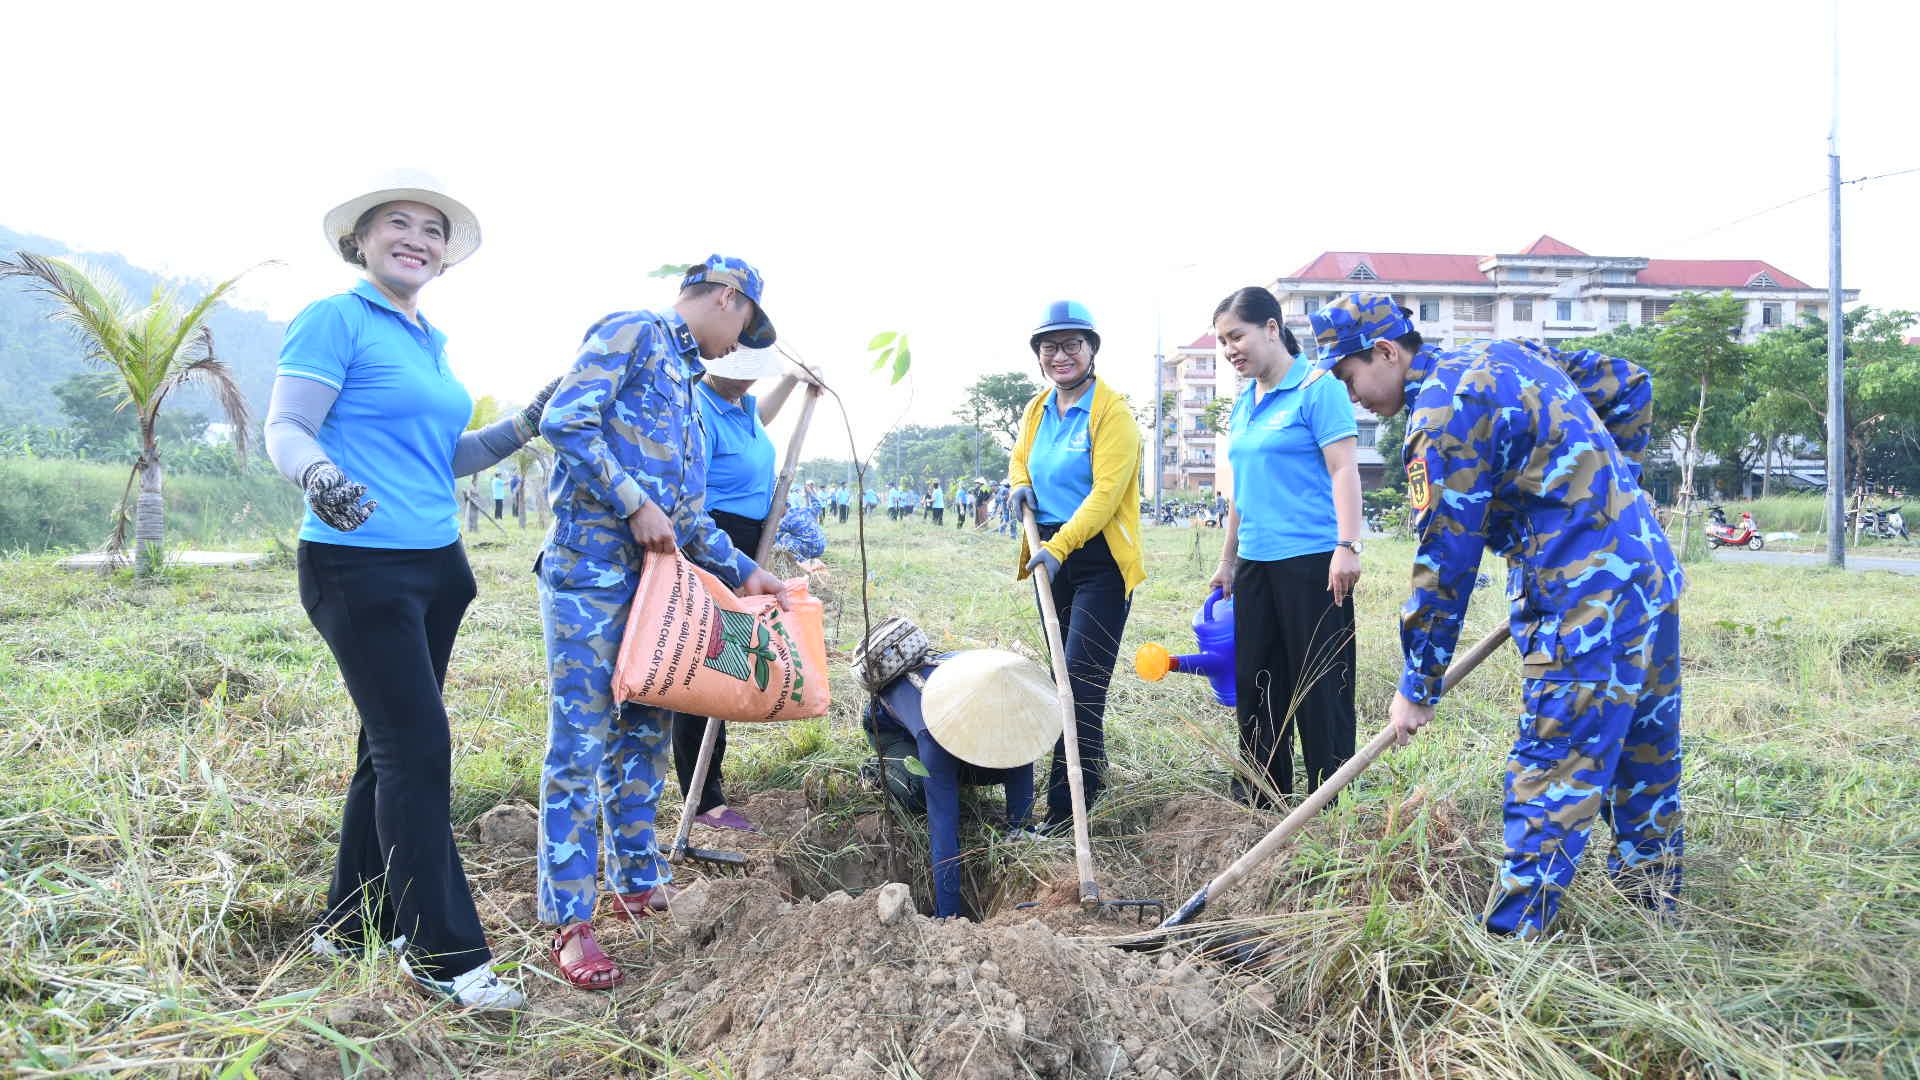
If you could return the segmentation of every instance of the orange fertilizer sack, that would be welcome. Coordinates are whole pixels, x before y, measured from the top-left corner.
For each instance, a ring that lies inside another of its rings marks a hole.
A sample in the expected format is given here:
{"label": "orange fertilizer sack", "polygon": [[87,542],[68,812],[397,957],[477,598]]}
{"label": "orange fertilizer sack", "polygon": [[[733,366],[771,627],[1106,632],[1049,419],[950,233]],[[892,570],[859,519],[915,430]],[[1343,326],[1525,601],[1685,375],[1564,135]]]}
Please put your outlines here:
{"label": "orange fertilizer sack", "polygon": [[617,658],[613,690],[617,699],[744,723],[824,716],[830,704],[822,603],[808,593],[804,579],[789,580],[787,596],[792,609],[783,611],[773,596],[737,596],[720,581],[676,552],[671,557],[648,553]]}

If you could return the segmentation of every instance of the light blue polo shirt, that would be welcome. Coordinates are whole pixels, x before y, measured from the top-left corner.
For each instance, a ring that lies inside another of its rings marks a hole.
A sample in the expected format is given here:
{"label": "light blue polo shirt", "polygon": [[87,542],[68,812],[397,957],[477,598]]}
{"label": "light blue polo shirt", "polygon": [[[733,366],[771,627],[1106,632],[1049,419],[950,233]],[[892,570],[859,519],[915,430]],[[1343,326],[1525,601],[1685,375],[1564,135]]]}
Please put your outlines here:
{"label": "light blue polo shirt", "polygon": [[696,394],[702,418],[708,464],[706,509],[717,510],[763,521],[771,510],[776,452],[772,441],[758,417],[756,400],[752,394],[744,395],[738,405],[726,401],[703,380],[697,385]]}
{"label": "light blue polo shirt", "polygon": [[1343,383],[1329,373],[1302,387],[1314,364],[1304,355],[1296,360],[1280,384],[1256,402],[1258,385],[1250,382],[1235,401],[1229,420],[1229,453],[1234,485],[1234,504],[1240,515],[1237,554],[1246,560],[1272,561],[1331,551],[1339,539],[1331,482],[1323,455],[1324,446],[1358,435],[1352,405]]}
{"label": "light blue polo shirt", "polygon": [[406,319],[370,282],[362,281],[351,290],[310,304],[287,327],[276,374],[315,380],[340,392],[316,436],[321,448],[349,480],[363,484],[378,507],[365,524],[350,533],[332,529],[308,509],[299,534],[301,540],[348,546],[393,549],[430,549],[452,544],[459,538],[453,460],[456,445],[472,414],[472,399],[445,362],[445,336],[421,316],[418,327]]}
{"label": "light blue polo shirt", "polygon": [[1041,419],[1029,452],[1027,466],[1037,504],[1035,520],[1042,525],[1063,525],[1078,509],[1091,492],[1093,480],[1089,426],[1090,406],[1098,384],[1090,384],[1084,394],[1060,416],[1056,407],[1057,388],[1048,393],[1043,404]]}

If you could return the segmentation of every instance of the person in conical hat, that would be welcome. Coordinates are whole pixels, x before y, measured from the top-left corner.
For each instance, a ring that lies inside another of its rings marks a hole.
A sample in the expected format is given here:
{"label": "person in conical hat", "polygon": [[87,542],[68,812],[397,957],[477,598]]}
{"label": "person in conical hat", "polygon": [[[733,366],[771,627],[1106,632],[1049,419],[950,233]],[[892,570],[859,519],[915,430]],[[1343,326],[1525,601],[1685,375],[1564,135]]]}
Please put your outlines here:
{"label": "person in conical hat", "polygon": [[[1008,835],[1038,837],[1026,824],[1034,800],[1033,763],[1052,746],[1059,728],[1053,684],[1047,673],[1034,662],[1002,650],[973,650],[935,654],[925,652],[925,635],[919,635],[906,655],[894,649],[892,665],[861,665],[863,683],[873,666],[872,696],[862,721],[871,747],[884,759],[887,796],[906,809],[928,815],[935,916],[978,918],[963,894],[959,847],[959,791],[962,786],[1004,786],[1006,807],[1004,825]],[[863,778],[876,783],[880,772],[877,759],[862,767]],[[891,620],[874,630],[877,638],[904,620]]]}

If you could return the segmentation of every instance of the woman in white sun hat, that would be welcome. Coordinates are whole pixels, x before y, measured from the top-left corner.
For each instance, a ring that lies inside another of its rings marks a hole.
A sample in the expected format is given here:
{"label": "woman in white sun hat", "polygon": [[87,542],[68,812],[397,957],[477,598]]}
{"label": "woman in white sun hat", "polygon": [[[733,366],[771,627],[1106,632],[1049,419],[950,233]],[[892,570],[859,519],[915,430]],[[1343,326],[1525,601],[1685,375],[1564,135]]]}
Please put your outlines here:
{"label": "woman in white sun hat", "polygon": [[[885,762],[886,795],[910,811],[927,814],[935,917],[978,917],[963,895],[959,836],[961,786],[1004,786],[1006,836],[1023,839],[1040,838],[1027,824],[1034,799],[1033,762],[1051,748],[1061,729],[1052,679],[1038,664],[1009,652],[989,649],[932,654],[925,634],[902,617],[892,617],[876,626],[854,655],[854,666],[871,697],[862,722],[870,745]],[[877,784],[878,760],[863,765],[862,778]]]}
{"label": "woman in white sun hat", "polygon": [[[756,553],[772,503],[778,465],[775,446],[765,427],[777,417],[797,383],[807,381],[809,394],[819,395],[823,390],[797,370],[789,371],[774,348],[740,348],[725,356],[704,361],[706,372],[695,392],[703,430],[707,464],[706,509],[740,552]],[[708,718],[674,712],[673,741],[676,772],[685,803],[682,813],[694,813],[696,822],[709,827],[758,832],[753,822],[729,805],[723,792],[722,769],[726,748],[725,727],[722,723],[702,789],[698,793],[689,790]],[[781,381],[762,399],[749,392],[758,380],[779,376]]]}
{"label": "woman in white sun hat", "polygon": [[506,1009],[523,1005],[522,994],[496,979],[450,823],[451,734],[441,694],[456,631],[477,589],[458,536],[455,477],[482,471],[509,456],[535,435],[550,385],[519,413],[479,431],[465,432],[473,401],[447,364],[445,338],[418,309],[420,291],[479,247],[480,230],[473,212],[422,178],[409,178],[341,203],[323,218],[328,247],[362,273],[354,288],[308,305],[287,328],[266,423],[267,452],[282,473],[305,491],[308,506],[297,553],[299,595],[311,621],[331,649],[361,720],[355,772],[348,789],[326,913],[310,942],[327,956],[372,945],[392,948],[416,984],[468,1007]]}

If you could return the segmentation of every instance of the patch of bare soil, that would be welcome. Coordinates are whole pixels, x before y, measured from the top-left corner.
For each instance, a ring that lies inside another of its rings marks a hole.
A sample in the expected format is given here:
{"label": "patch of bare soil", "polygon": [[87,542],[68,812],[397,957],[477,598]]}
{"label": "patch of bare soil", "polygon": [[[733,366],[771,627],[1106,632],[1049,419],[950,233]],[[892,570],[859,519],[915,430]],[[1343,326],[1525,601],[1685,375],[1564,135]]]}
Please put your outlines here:
{"label": "patch of bare soil", "polygon": [[1063,937],[1035,921],[1000,926],[928,918],[914,911],[897,883],[857,897],[838,892],[818,901],[789,902],[767,879],[748,878],[697,883],[676,905],[674,915],[683,961],[656,981],[661,996],[648,1012],[678,1054],[692,1061],[726,1057],[753,1079],[894,1076],[903,1063],[927,1077],[1090,1076],[1169,1078],[1204,1074],[1225,1077],[1261,1075],[1262,1054],[1253,1021],[1258,1008],[1234,984],[1168,955],[1157,959]]}

